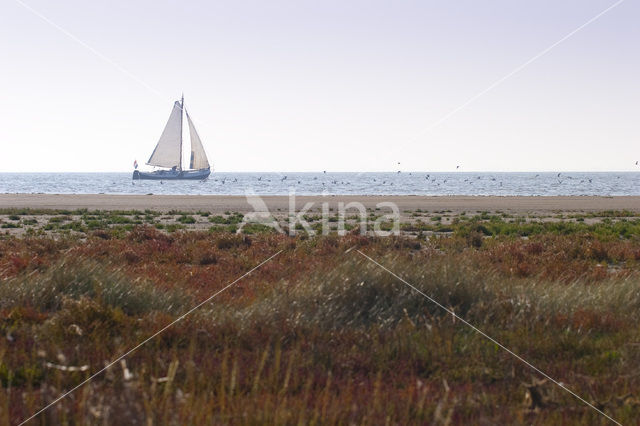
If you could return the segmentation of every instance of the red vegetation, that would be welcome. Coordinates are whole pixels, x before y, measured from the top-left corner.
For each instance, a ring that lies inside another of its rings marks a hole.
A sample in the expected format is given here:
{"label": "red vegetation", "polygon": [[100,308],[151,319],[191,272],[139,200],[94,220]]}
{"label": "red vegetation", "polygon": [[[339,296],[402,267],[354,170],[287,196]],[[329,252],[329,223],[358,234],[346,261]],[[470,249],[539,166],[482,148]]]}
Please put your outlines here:
{"label": "red vegetation", "polygon": [[[425,290],[542,369],[602,406],[618,420],[630,422],[640,414],[640,403],[620,397],[621,389],[638,395],[640,378],[632,373],[640,360],[630,343],[640,341],[634,302],[626,296],[639,267],[640,243],[635,240],[601,241],[588,235],[539,235],[529,239],[440,237],[422,241],[406,238],[368,238],[357,235],[295,238],[274,234],[240,235],[225,233],[188,232],[168,234],[141,226],[117,239],[110,233],[95,232],[87,238],[18,238],[0,240],[0,284],[5,298],[0,303],[0,424],[20,421],[114,359],[280,250],[281,254],[194,314],[167,330],[151,342],[43,415],[41,422],[203,424],[252,423],[421,423],[594,423],[602,417],[566,393],[550,385],[538,402],[524,401],[545,385],[531,383],[531,371],[386,273],[349,248],[357,247]],[[66,366],[86,367],[82,372],[65,370]],[[68,293],[47,295],[51,287]],[[84,285],[87,293],[73,293]]]}

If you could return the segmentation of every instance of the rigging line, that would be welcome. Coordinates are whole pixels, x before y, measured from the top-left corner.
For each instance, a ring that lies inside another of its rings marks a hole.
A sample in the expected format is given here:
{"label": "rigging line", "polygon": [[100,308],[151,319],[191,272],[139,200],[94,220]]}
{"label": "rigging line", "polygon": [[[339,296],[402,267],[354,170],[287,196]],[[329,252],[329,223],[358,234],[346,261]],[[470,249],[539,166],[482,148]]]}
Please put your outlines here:
{"label": "rigging line", "polygon": [[493,338],[460,316],[456,315],[454,311],[446,307],[411,284],[404,279],[358,249],[355,249],[358,253],[396,278],[412,289],[417,292],[464,324],[496,345],[511,355],[561,388],[600,414],[616,424],[621,426],[623,425],[590,403],[560,382],[556,380]]}
{"label": "rigging line", "polygon": [[284,250],[280,250],[244,274],[194,307],[171,322],[161,329],[144,340],[134,347],[118,357],[110,363],[68,391],[63,394],[47,405],[26,419],[19,423],[19,426],[23,425],[36,417],[78,389],[83,386],[108,369],[118,362],[137,350],[144,345],[177,323],[182,320],[226,290],[267,263],[280,254]]}

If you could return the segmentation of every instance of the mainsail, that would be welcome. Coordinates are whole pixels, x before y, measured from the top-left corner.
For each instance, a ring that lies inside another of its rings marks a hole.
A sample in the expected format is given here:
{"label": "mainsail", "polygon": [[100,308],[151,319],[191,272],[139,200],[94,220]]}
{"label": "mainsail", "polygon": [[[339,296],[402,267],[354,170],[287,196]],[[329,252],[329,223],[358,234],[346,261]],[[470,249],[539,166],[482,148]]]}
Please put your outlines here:
{"label": "mainsail", "polygon": [[208,160],[201,141],[199,136],[188,113],[185,111],[187,118],[190,134],[191,149],[190,162],[190,169],[205,169],[210,167]]}
{"label": "mainsail", "polygon": [[180,169],[182,165],[181,159],[182,131],[182,107],[177,100],[174,105],[168,121],[160,138],[152,154],[147,163],[149,165],[168,168],[176,167]]}

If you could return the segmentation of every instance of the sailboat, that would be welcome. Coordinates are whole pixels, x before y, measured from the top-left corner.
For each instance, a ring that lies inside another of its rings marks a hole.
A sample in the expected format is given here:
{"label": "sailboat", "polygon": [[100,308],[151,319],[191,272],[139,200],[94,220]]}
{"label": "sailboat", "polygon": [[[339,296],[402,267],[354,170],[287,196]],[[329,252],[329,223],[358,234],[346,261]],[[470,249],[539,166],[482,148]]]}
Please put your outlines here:
{"label": "sailboat", "polygon": [[[211,172],[208,160],[200,138],[190,117],[184,106],[184,95],[181,100],[175,102],[167,123],[161,136],[154,150],[146,164],[160,169],[149,172],[134,170],[132,179],[171,180],[202,180],[207,178]],[[190,137],[190,160],[188,169],[183,169],[183,115],[186,115]]]}

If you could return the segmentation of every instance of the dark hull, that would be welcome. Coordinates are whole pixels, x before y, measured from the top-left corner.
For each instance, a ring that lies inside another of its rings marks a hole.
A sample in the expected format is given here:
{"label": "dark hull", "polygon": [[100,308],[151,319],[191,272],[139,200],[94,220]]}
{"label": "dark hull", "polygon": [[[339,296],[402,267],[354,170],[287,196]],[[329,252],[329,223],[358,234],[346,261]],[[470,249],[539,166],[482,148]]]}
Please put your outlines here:
{"label": "dark hull", "polygon": [[132,177],[135,180],[202,180],[207,178],[210,174],[210,169],[201,169],[197,170],[185,170],[181,171],[175,170],[161,170],[150,172],[142,172],[135,170]]}

